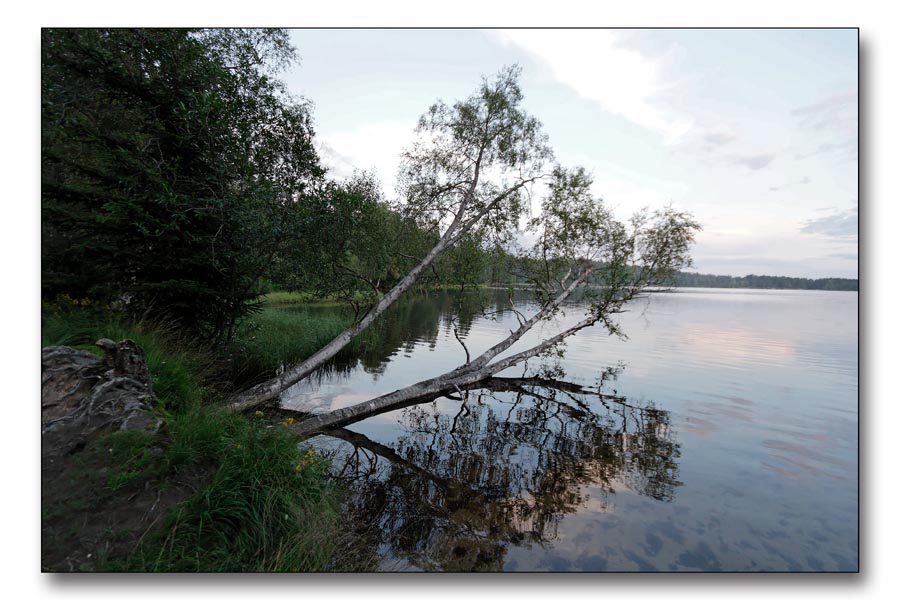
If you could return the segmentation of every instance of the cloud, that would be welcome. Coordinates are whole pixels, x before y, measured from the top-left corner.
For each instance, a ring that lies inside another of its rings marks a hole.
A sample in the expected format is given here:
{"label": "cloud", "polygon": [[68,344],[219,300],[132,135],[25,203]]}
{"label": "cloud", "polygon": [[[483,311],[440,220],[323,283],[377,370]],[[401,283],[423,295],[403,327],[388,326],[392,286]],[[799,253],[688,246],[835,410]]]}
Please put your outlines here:
{"label": "cloud", "polygon": [[858,206],[842,211],[841,211],[822,217],[805,221],[800,228],[800,232],[811,234],[830,237],[843,238],[856,238],[858,234]]}
{"label": "cloud", "polygon": [[317,152],[323,164],[328,170],[330,175],[339,179],[351,176],[358,167],[354,165],[353,161],[348,157],[338,152],[329,144],[317,138],[315,142]]}
{"label": "cloud", "polygon": [[810,119],[814,122],[824,116],[831,116],[852,110],[856,112],[858,101],[858,96],[856,91],[833,94],[823,97],[812,103],[797,108],[790,111],[790,115]]}
{"label": "cloud", "polygon": [[820,143],[815,149],[804,152],[799,152],[795,154],[795,159],[799,161],[820,155],[838,153],[842,155],[840,158],[855,159],[857,156],[857,149],[856,138],[849,139],[839,143]]}
{"label": "cloud", "polygon": [[356,129],[322,135],[319,142],[323,161],[335,176],[340,178],[349,176],[356,169],[375,172],[388,193],[393,190],[402,151],[413,139],[414,122],[380,121],[366,124]]}
{"label": "cloud", "polygon": [[835,154],[837,162],[854,161],[858,159],[858,93],[853,90],[823,96],[813,102],[790,111],[791,115],[797,119],[797,124],[804,133],[803,137],[808,138],[808,142],[803,149],[795,153],[795,160],[802,160],[821,155]]}
{"label": "cloud", "polygon": [[678,143],[670,148],[670,154],[675,155],[682,155],[698,159],[703,164],[710,166],[722,163],[725,151],[735,149],[731,148],[739,138],[731,126],[725,127],[720,126],[710,127],[695,126],[689,133],[678,139]]}
{"label": "cloud", "polygon": [[748,155],[731,155],[726,157],[725,159],[728,164],[739,166],[743,166],[755,171],[762,169],[769,165],[774,159],[776,155],[773,153],[764,153],[766,154]]}
{"label": "cloud", "polygon": [[795,154],[795,159],[802,160],[813,156],[835,152],[849,147],[854,144],[854,140],[848,140],[841,143],[823,143],[818,145],[814,150],[803,153],[799,153]]}
{"label": "cloud", "polygon": [[658,101],[660,94],[672,86],[664,80],[661,71],[664,57],[652,57],[636,49],[624,46],[621,33],[601,30],[531,30],[500,30],[495,33],[503,44],[517,46],[532,54],[547,65],[558,81],[571,88],[583,97],[596,102],[606,110],[623,117],[638,125],[663,135],[671,143],[691,129],[692,121],[684,116],[677,115],[659,105]]}
{"label": "cloud", "polygon": [[770,191],[775,192],[794,186],[801,185],[805,185],[811,183],[812,180],[806,175],[799,180],[786,183],[779,186],[774,186],[770,187]]}
{"label": "cloud", "polygon": [[735,135],[726,132],[718,131],[711,131],[701,136],[701,140],[706,144],[709,150],[726,145],[737,139]]}

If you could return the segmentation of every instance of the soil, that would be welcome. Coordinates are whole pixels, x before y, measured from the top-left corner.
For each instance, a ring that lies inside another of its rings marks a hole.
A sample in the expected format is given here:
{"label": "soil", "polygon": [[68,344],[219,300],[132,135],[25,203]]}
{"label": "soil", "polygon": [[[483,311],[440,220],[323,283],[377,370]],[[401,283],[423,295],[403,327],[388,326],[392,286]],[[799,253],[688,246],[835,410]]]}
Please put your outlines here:
{"label": "soil", "polygon": [[108,450],[101,441],[96,441],[85,448],[42,470],[42,572],[105,571],[134,551],[143,539],[161,528],[169,511],[207,484],[215,470],[209,465],[197,467],[163,480],[156,478],[139,478],[129,485],[114,490],[107,484],[115,466],[111,464]]}

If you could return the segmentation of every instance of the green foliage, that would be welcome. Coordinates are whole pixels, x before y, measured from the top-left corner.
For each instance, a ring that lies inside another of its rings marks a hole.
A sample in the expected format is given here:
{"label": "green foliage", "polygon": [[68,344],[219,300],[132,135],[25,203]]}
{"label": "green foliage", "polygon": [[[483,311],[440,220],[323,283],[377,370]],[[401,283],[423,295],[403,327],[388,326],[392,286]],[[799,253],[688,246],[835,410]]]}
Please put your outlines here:
{"label": "green foliage", "polygon": [[277,266],[273,278],[274,284],[289,290],[310,290],[319,298],[340,299],[358,308],[374,301],[379,295],[396,284],[415,261],[426,253],[437,239],[417,228],[413,222],[391,209],[381,196],[378,181],[366,173],[358,173],[347,182],[328,182],[319,189],[317,195],[306,202],[307,220],[304,227],[305,236]]}
{"label": "green foliage", "polygon": [[540,177],[543,164],[553,156],[539,121],[525,112],[521,106],[523,95],[518,83],[520,69],[515,66],[503,69],[493,80],[484,79],[478,91],[467,98],[450,105],[438,100],[421,118],[417,127],[418,138],[404,154],[400,174],[400,191],[405,201],[402,211],[427,232],[448,226],[451,216],[457,216],[463,234],[472,226],[501,237],[517,227],[519,218],[526,209],[526,187]]}
{"label": "green foliage", "polygon": [[42,288],[45,299],[61,293],[126,307],[133,316],[148,310],[211,338],[229,338],[237,319],[256,309],[261,279],[277,256],[303,236],[303,199],[312,193],[323,173],[312,143],[313,132],[307,106],[289,99],[273,72],[294,58],[285,32],[274,30],[153,30],[46,29],[42,34]]}
{"label": "green foliage", "polygon": [[477,232],[471,232],[461,237],[457,243],[443,253],[437,260],[436,269],[439,277],[438,281],[441,285],[458,287],[462,290],[468,288],[474,287],[489,279],[488,269],[493,258],[482,235]]}
{"label": "green foliage", "polygon": [[[612,316],[622,311],[624,304],[638,296],[648,287],[663,285],[671,281],[677,271],[691,264],[689,251],[699,226],[692,216],[669,207],[655,212],[642,211],[633,216],[628,224],[618,221],[600,198],[595,198],[590,191],[592,180],[583,168],[568,170],[558,167],[554,171],[547,196],[543,199],[541,214],[529,221],[529,229],[535,236],[535,244],[521,255],[522,274],[535,291],[535,298],[541,307],[539,313],[543,319],[554,318],[562,303],[575,289],[582,288],[591,301],[584,322],[570,331],[573,335],[579,328],[599,322],[612,334],[622,334]],[[592,277],[598,287],[586,288]]]}

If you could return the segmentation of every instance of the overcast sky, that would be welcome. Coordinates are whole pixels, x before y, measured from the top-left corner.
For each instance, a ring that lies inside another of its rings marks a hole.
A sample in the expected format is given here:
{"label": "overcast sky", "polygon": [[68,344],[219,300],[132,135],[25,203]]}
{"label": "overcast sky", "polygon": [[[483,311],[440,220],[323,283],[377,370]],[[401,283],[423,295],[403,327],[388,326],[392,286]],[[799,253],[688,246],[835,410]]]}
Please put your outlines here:
{"label": "overcast sky", "polygon": [[292,36],[302,60],[285,77],[292,92],[313,102],[317,135],[323,158],[337,178],[357,168],[376,170],[388,196],[393,196],[399,151],[410,142],[417,118],[438,98],[451,102],[475,92],[483,75],[492,76],[504,65],[520,64],[525,109],[542,121],[561,165],[583,165],[595,175],[595,191],[623,218],[642,207],[660,207],[668,203],[692,211],[704,226],[693,253],[696,272],[734,275],[759,274],[816,277],[858,277],[857,32],[851,30],[294,30]]}

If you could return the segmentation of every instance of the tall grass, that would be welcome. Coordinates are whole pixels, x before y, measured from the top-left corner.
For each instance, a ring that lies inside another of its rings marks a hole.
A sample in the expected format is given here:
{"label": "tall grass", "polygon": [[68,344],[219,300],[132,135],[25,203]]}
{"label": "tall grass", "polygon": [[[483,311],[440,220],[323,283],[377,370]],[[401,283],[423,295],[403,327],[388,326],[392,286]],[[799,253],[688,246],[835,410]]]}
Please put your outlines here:
{"label": "tall grass", "polygon": [[284,365],[296,363],[310,356],[347,328],[352,322],[349,315],[338,310],[320,309],[312,311],[266,305],[261,312],[246,320],[239,328],[232,349],[236,364],[241,365],[237,375],[244,378],[256,378],[270,376]]}
{"label": "tall grass", "polygon": [[340,510],[337,491],[332,480],[328,478],[324,461],[298,449],[294,438],[277,427],[268,430],[263,423],[216,411],[207,410],[185,414],[170,421],[172,444],[165,459],[169,468],[175,471],[210,460],[219,465],[210,483],[171,512],[163,528],[143,543],[119,568],[130,571],[317,571],[339,568],[336,558],[339,548],[349,542],[340,531]]}
{"label": "tall grass", "polygon": [[[328,306],[345,306],[346,302],[335,296],[323,296],[310,292],[271,291],[265,295],[265,301],[268,306],[287,305],[305,305]],[[362,294],[354,294],[354,297],[359,300],[363,300],[366,296]]]}

